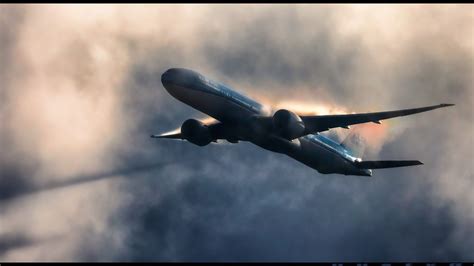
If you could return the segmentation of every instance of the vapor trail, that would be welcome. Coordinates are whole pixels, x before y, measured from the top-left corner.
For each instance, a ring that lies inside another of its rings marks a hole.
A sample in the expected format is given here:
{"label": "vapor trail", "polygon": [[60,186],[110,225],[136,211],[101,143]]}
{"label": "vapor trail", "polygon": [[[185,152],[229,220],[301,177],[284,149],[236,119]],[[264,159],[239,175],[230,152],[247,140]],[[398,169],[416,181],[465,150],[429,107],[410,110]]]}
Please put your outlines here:
{"label": "vapor trail", "polygon": [[16,190],[9,191],[0,195],[0,203],[11,200],[15,198],[57,189],[65,188],[101,180],[107,179],[129,177],[137,174],[141,172],[147,172],[156,170],[172,164],[177,163],[178,162],[162,162],[158,163],[140,165],[135,167],[130,167],[122,169],[118,169],[105,172],[88,175],[77,176],[66,180],[56,181],[51,181],[41,185],[35,186],[32,185],[28,187],[21,187]]}

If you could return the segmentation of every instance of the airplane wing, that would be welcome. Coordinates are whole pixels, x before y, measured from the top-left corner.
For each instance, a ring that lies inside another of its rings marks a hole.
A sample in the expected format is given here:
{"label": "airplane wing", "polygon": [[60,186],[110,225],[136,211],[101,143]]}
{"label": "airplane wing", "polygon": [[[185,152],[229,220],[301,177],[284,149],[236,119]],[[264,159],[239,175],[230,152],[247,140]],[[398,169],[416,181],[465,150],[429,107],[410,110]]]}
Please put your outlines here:
{"label": "airplane wing", "polygon": [[310,116],[300,116],[305,125],[305,134],[309,134],[328,130],[332,128],[340,127],[344,127],[346,128],[350,125],[371,122],[376,123],[380,123],[380,120],[409,115],[429,111],[434,109],[451,106],[455,104],[440,104],[436,105],[418,108],[390,111],[369,113],[351,114],[332,115]]}

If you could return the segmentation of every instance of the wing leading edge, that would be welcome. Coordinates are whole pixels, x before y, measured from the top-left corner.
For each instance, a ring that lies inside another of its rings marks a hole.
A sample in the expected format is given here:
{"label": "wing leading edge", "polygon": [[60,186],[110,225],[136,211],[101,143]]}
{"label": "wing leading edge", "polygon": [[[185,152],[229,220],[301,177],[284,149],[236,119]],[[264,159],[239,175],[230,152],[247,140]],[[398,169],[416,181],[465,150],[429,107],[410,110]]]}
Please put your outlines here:
{"label": "wing leading edge", "polygon": [[328,130],[332,128],[341,127],[347,127],[350,125],[365,123],[369,122],[378,123],[382,120],[397,117],[415,114],[449,106],[453,106],[455,104],[440,104],[436,105],[418,108],[390,111],[369,113],[351,114],[332,115],[310,116],[301,116],[306,128],[305,134],[309,134]]}

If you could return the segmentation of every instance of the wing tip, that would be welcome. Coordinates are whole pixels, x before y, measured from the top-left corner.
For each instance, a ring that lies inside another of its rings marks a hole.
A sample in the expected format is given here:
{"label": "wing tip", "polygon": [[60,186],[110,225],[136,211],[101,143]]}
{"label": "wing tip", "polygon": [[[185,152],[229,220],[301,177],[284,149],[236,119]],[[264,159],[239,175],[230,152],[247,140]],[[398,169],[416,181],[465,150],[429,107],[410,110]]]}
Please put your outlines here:
{"label": "wing tip", "polygon": [[455,106],[455,104],[445,103],[441,103],[443,104],[439,104],[439,107],[444,107]]}

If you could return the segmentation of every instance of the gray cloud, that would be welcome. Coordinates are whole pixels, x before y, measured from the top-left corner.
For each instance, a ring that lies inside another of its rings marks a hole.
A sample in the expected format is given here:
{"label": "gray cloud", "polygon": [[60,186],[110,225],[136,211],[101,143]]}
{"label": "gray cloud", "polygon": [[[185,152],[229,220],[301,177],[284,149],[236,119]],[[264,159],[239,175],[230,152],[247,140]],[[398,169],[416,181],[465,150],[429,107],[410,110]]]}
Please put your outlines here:
{"label": "gray cloud", "polygon": [[[2,222],[0,234],[20,230],[32,239],[58,235],[64,236],[24,249],[10,248],[1,254],[1,260],[146,261],[287,261],[335,260],[352,261],[412,261],[427,260],[452,261],[473,260],[469,247],[474,245],[474,220],[472,188],[472,141],[473,71],[472,6],[350,6],[346,5],[212,6],[22,6],[4,5],[0,7],[1,20],[2,71],[1,144],[8,152],[0,155],[2,197],[32,188],[67,187],[7,201],[0,211]],[[376,171],[373,179],[332,175],[324,176],[284,156],[264,151],[248,143],[233,145],[211,145],[200,149],[186,142],[148,139],[149,134],[176,128],[186,119],[203,115],[169,96],[160,84],[160,74],[169,67],[192,68],[269,103],[298,102],[315,109],[322,105],[351,112],[384,110],[448,102],[455,103],[455,107],[386,122],[379,133],[381,141],[366,154],[366,158],[419,159],[426,164],[422,167]],[[181,163],[140,171],[141,178],[121,179],[85,183],[81,181],[118,175],[145,163],[179,160]],[[24,221],[27,213],[34,222]],[[52,248],[56,254],[41,252]],[[115,173],[107,169],[123,169]]]}

